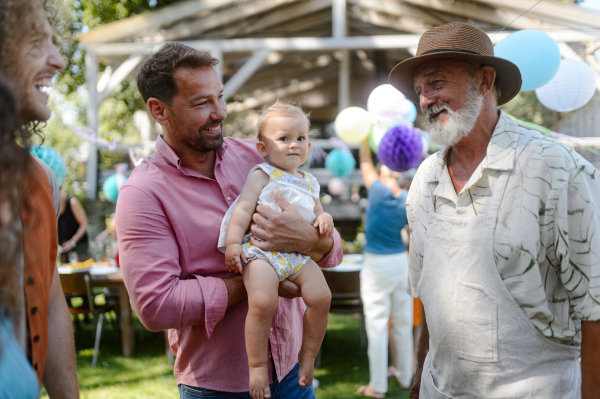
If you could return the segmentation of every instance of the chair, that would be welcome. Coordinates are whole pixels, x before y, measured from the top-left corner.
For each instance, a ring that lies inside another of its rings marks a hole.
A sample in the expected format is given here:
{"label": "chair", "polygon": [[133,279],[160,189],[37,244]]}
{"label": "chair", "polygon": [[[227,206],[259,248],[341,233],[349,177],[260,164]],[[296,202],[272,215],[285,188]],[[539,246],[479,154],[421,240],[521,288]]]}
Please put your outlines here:
{"label": "chair", "polygon": [[99,307],[94,304],[94,295],[92,291],[90,273],[87,271],[80,271],[68,274],[60,274],[61,285],[66,298],[80,297],[84,298],[84,302],[82,306],[74,308],[68,300],[67,303],[71,314],[91,314],[97,317],[94,350],[92,363],[92,367],[96,367],[98,357],[99,347],[105,314],[112,307],[106,306]]}
{"label": "chair", "polygon": [[[366,336],[366,332],[365,319],[363,309],[363,305],[360,294],[360,271],[343,271],[345,272],[329,271],[326,269],[322,269],[326,281],[331,291],[332,297],[330,309],[329,313],[346,314],[358,314],[360,325],[360,340],[361,348],[365,348],[367,343]],[[315,368],[320,368],[322,351],[321,347],[315,361]]]}
{"label": "chair", "polygon": [[330,271],[323,269],[324,276],[332,294],[330,313],[347,314],[357,314],[360,320],[360,342],[363,349],[366,345],[366,332],[365,319],[363,309],[363,305],[360,294],[360,271],[346,271],[342,272]]}

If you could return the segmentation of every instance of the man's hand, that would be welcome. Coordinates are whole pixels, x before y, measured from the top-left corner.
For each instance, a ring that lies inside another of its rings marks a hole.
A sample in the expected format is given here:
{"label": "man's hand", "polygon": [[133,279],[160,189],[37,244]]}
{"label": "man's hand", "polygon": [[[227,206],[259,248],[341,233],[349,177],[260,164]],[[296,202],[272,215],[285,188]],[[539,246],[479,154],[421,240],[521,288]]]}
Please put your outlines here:
{"label": "man's hand", "polygon": [[319,229],[319,233],[322,238],[331,238],[333,234],[334,225],[332,216],[328,213],[321,213],[316,219],[314,226]]}
{"label": "man's hand", "polygon": [[225,258],[227,268],[232,272],[237,272],[241,273],[243,264],[248,263],[244,253],[242,246],[239,244],[233,244],[226,247]]}
{"label": "man's hand", "polygon": [[330,250],[333,244],[333,239],[321,239],[316,228],[304,220],[296,208],[280,196],[275,189],[274,197],[282,212],[278,212],[267,206],[258,205],[253,216],[252,233],[264,241],[257,240],[252,236],[251,243],[262,250],[275,250],[281,252],[299,252],[309,256],[316,262],[322,259]]}
{"label": "man's hand", "polygon": [[297,297],[301,297],[301,292],[300,287],[296,284],[286,279],[280,282],[279,286],[278,295],[281,297],[289,299],[293,299]]}
{"label": "man's hand", "polygon": [[[233,278],[223,279],[228,292],[228,307],[234,305],[247,298],[247,293],[243,281],[243,277],[239,276]],[[299,286],[292,282],[287,280],[279,282],[278,296],[289,299],[293,299],[297,297],[301,297],[301,292]]]}
{"label": "man's hand", "polygon": [[424,362],[427,354],[429,350],[429,333],[426,320],[425,312],[423,308],[423,322],[419,344],[417,354],[417,363],[414,381],[409,393],[409,399],[419,399],[420,388]]}

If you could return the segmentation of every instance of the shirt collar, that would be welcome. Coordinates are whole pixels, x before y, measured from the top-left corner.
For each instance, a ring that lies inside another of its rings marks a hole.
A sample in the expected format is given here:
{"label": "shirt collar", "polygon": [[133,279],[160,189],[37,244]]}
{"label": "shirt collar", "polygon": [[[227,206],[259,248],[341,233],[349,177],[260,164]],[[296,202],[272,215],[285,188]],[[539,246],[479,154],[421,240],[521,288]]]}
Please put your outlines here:
{"label": "shirt collar", "polygon": [[[501,110],[500,115],[489,143],[486,152],[486,156],[475,172],[472,178],[479,179],[475,174],[481,175],[485,169],[504,170],[512,170],[516,153],[516,147],[519,140],[522,135],[516,122]],[[451,147],[445,147],[439,151],[435,155],[437,159],[426,178],[426,182],[439,182],[443,175],[446,164],[446,160]]]}
{"label": "shirt collar", "polygon": [[[155,147],[157,152],[170,164],[180,170],[181,170],[181,160],[172,148],[168,145],[164,139],[164,135],[162,134],[157,137]],[[220,163],[224,155],[227,148],[226,140],[224,138],[223,144],[220,148],[216,150],[216,159],[215,166]]]}

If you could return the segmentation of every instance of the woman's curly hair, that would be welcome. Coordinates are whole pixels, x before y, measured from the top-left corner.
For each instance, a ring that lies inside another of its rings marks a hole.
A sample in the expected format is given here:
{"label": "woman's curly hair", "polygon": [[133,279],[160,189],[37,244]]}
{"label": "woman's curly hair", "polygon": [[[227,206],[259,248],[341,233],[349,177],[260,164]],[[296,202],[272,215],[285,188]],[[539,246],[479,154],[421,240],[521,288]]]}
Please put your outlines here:
{"label": "woman's curly hair", "polygon": [[18,285],[23,283],[16,280],[20,274],[18,262],[21,257],[21,230],[18,223],[21,206],[27,206],[23,198],[24,184],[23,177],[26,175],[32,161],[27,149],[16,144],[16,134],[18,127],[16,115],[16,98],[5,77],[0,74],[0,318],[7,317],[14,318],[18,316]]}

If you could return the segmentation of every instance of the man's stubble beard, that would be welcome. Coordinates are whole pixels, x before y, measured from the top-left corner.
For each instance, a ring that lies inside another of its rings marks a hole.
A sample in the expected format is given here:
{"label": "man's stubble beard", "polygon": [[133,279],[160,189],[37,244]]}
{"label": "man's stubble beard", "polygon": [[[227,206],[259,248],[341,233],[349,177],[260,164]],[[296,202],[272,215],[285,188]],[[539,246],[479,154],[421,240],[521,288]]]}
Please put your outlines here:
{"label": "man's stubble beard", "polygon": [[[221,122],[221,133],[217,136],[209,136],[202,133],[203,130],[212,125],[214,125],[214,122],[209,120],[197,130],[185,123],[177,123],[173,130],[180,132],[185,132],[182,142],[191,150],[198,152],[209,152],[217,150],[223,145],[223,122]],[[174,113],[173,115],[175,120],[179,120],[179,117]]]}
{"label": "man's stubble beard", "polygon": [[[473,129],[480,114],[483,103],[483,96],[479,90],[475,82],[471,81],[466,92],[467,100],[464,106],[460,109],[455,111],[451,109],[448,103],[442,102],[438,105],[434,105],[427,110],[426,116],[428,127],[430,141],[437,145],[446,147],[453,146],[468,135]],[[446,110],[449,118],[443,126],[439,121],[429,122],[430,115],[441,111]]]}

